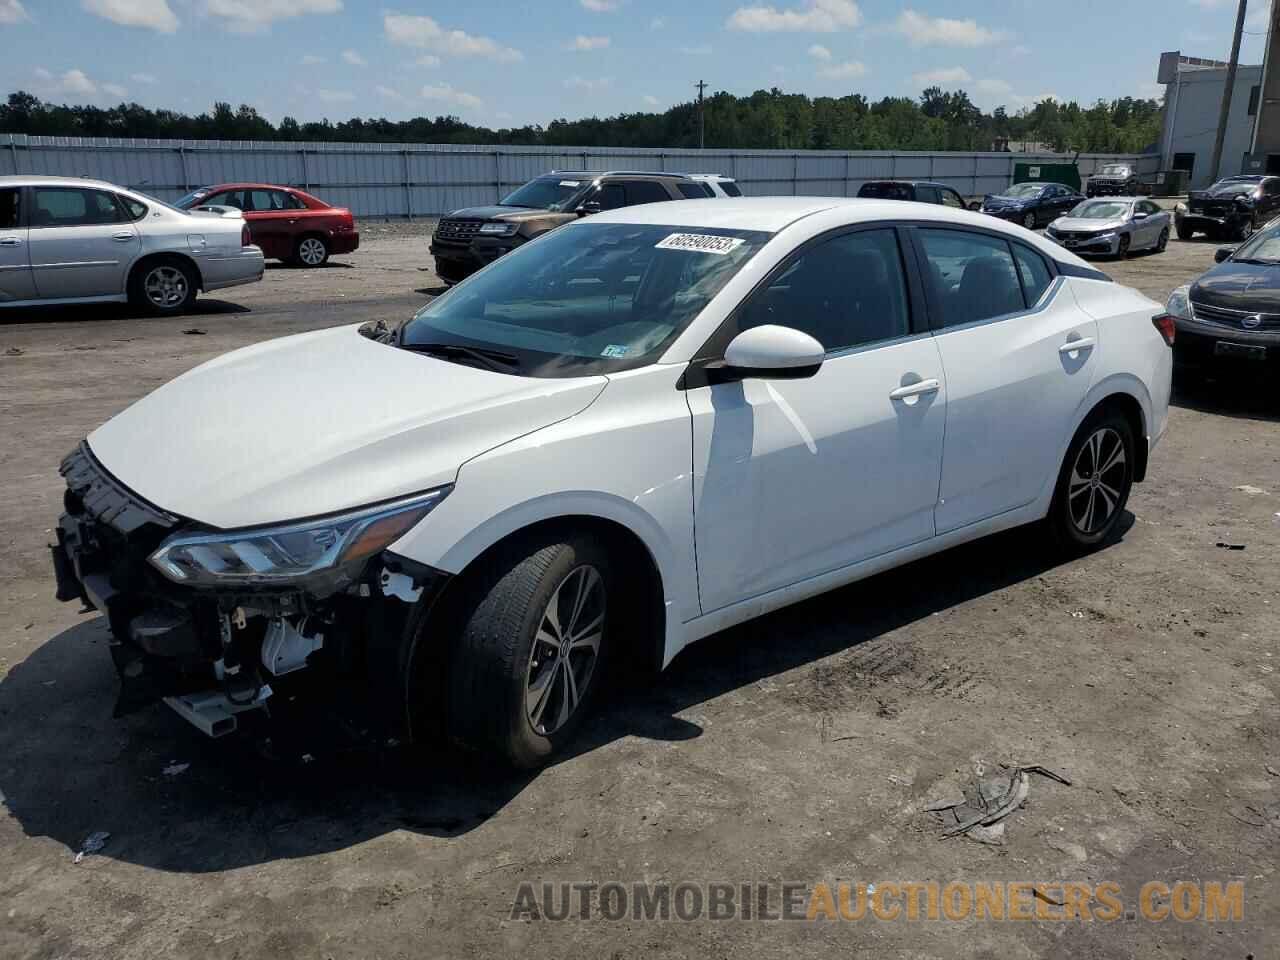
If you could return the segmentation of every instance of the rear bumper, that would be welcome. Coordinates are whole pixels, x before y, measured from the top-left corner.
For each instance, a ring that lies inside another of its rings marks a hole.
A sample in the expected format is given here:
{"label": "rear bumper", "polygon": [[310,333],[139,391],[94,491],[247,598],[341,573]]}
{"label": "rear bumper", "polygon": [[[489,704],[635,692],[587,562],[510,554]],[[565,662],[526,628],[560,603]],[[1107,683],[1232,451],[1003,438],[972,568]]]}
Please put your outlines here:
{"label": "rear bumper", "polygon": [[345,254],[353,252],[359,248],[360,240],[359,232],[354,230],[347,232],[334,232],[329,239],[330,250],[331,254]]}
{"label": "rear bumper", "polygon": [[256,246],[249,246],[241,249],[239,253],[224,257],[213,256],[201,258],[198,262],[202,279],[202,289],[206,292],[259,281],[263,278],[265,271],[265,260],[262,250]]}
{"label": "rear bumper", "polygon": [[455,244],[439,241],[433,238],[429,250],[435,261],[435,271],[439,277],[447,282],[458,282],[524,243],[525,239],[518,236],[500,238],[486,237],[477,237],[467,244]]}

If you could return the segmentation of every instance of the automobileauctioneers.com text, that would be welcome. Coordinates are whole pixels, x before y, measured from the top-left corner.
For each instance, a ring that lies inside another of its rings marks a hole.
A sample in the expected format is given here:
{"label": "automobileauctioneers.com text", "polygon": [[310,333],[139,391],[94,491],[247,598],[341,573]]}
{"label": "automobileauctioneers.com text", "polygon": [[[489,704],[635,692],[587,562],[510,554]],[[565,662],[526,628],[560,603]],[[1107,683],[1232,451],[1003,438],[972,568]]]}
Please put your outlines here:
{"label": "automobileauctioneers.com text", "polygon": [[1149,922],[1236,922],[1244,920],[1244,886],[1242,882],[1151,881],[1130,892],[1114,881],[1094,884],[1073,881],[911,882],[649,882],[525,881],[519,886],[510,912],[510,920],[549,921],[613,920],[662,921],[734,920],[834,922],[941,922],[970,920],[1040,922],[1110,922],[1139,920]]}

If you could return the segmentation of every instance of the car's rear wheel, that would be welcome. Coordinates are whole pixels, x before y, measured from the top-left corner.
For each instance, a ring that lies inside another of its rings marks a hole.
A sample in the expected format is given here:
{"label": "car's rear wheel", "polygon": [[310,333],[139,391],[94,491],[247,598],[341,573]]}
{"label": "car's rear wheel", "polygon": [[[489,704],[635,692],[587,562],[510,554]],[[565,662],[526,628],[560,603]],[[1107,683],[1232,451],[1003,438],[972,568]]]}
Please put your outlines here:
{"label": "car's rear wheel", "polygon": [[1178,225],[1176,229],[1177,235],[1180,241],[1188,242],[1192,240],[1194,236],[1194,231],[1189,227]]}
{"label": "car's rear wheel", "polygon": [[308,268],[315,268],[324,265],[329,257],[329,250],[327,242],[321,237],[312,235],[299,238],[294,247],[293,261],[300,266]]}
{"label": "car's rear wheel", "polygon": [[1048,517],[1048,525],[1058,545],[1070,552],[1084,552],[1097,547],[1109,538],[1120,521],[1132,487],[1135,461],[1135,439],[1129,421],[1116,411],[1104,409],[1094,415],[1076,432],[1063,463]]}
{"label": "car's rear wheel", "polygon": [[615,610],[612,565],[603,547],[590,537],[572,534],[520,541],[487,557],[464,585],[457,618],[460,629],[449,667],[447,723],[449,735],[464,745],[498,756],[515,767],[530,768],[540,765],[572,739],[603,683]]}
{"label": "car's rear wheel", "polygon": [[1021,220],[1023,226],[1027,229],[1034,230],[1037,224],[1037,219],[1034,212],[1027,212]]}
{"label": "car's rear wheel", "polygon": [[132,304],[156,316],[167,316],[180,314],[189,309],[196,299],[199,284],[194,270],[180,259],[167,257],[148,260],[136,267],[130,276],[128,294]]}

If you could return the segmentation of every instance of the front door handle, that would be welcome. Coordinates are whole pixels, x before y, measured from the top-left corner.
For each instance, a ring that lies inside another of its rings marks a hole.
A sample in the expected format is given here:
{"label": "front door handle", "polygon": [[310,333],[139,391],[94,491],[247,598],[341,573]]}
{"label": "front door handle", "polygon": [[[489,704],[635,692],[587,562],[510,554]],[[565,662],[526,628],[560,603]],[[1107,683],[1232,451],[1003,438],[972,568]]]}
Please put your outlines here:
{"label": "front door handle", "polygon": [[0,239],[0,246],[18,246],[22,244],[22,239],[18,237],[5,237]]}
{"label": "front door handle", "polygon": [[112,240],[118,242],[128,242],[134,240],[134,234],[130,232],[120,232],[122,233],[117,233],[112,236]]}
{"label": "front door handle", "polygon": [[1095,338],[1087,337],[1069,340],[1059,347],[1059,353],[1065,355],[1076,353],[1083,350],[1092,349],[1095,345]]}
{"label": "front door handle", "polygon": [[927,394],[937,393],[940,388],[940,381],[936,379],[927,379],[903,386],[890,392],[890,400],[906,400]]}

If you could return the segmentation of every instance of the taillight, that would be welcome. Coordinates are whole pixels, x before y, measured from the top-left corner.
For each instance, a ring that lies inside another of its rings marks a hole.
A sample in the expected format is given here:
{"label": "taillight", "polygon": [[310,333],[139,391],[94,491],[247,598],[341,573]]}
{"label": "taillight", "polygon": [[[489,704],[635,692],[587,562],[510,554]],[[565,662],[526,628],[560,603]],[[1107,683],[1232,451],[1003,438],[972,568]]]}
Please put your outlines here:
{"label": "taillight", "polygon": [[241,241],[242,246],[250,246],[252,241],[251,232],[249,226],[246,224],[242,226]]}
{"label": "taillight", "polygon": [[1176,327],[1174,317],[1166,313],[1153,317],[1152,322],[1165,341],[1168,346],[1173,347],[1176,333]]}

